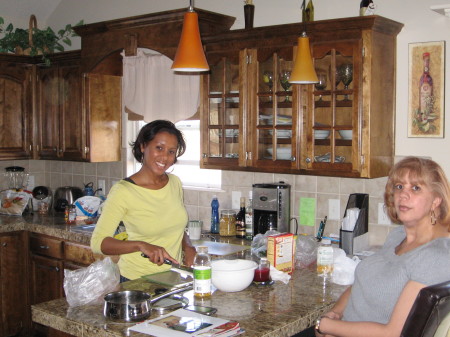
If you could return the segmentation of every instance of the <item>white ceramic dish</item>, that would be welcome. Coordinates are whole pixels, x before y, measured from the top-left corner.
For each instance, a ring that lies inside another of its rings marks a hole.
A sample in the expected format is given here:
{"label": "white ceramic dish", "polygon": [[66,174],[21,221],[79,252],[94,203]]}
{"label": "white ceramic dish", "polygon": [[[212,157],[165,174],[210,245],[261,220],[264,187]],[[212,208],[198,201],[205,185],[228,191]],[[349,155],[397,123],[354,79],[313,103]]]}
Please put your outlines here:
{"label": "white ceramic dish", "polygon": [[[291,138],[292,134],[292,131],[290,130],[277,130],[276,132],[277,138]],[[272,136],[274,131],[273,130],[269,130],[269,134]]]}
{"label": "white ceramic dish", "polygon": [[349,140],[353,139],[352,138],[352,130],[340,130],[338,131],[342,139]]}
{"label": "white ceramic dish", "polygon": [[[290,160],[291,158],[291,148],[289,147],[284,147],[282,148],[277,148],[276,155],[276,159],[281,160]],[[269,153],[271,157],[273,156],[273,152],[272,148],[267,149],[268,154]]]}
{"label": "white ceramic dish", "polygon": [[327,139],[329,137],[330,131],[328,130],[315,130],[314,133],[314,138],[317,139]]}
{"label": "white ceramic dish", "polygon": [[252,283],[254,275],[254,271],[257,267],[257,263],[255,261],[239,259],[233,260],[216,260],[211,262],[212,270],[212,282],[215,287],[221,291],[228,292],[236,292],[244,290]]}

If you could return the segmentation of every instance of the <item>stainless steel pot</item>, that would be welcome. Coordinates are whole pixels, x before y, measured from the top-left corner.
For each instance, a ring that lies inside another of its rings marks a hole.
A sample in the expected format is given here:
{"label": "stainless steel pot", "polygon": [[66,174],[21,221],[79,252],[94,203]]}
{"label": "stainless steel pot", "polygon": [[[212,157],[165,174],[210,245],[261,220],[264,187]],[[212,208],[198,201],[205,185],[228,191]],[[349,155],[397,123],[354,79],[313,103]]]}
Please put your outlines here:
{"label": "stainless steel pot", "polygon": [[153,297],[148,293],[136,290],[127,290],[108,293],[104,298],[105,299],[103,313],[105,317],[115,321],[126,322],[140,321],[144,320],[150,316],[153,303],[154,303],[162,299],[178,293],[192,289],[192,285],[174,288],[168,291]]}

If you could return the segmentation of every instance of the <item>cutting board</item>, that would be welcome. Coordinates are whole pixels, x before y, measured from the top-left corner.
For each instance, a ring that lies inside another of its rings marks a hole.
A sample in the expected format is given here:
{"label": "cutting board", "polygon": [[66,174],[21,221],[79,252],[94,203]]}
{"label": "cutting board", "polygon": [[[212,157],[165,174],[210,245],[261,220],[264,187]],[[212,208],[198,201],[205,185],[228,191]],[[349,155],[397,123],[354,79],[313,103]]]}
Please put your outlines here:
{"label": "cutting board", "polygon": [[191,242],[195,247],[202,246],[207,246],[208,248],[208,254],[218,256],[222,256],[234,254],[251,248],[250,246],[232,244],[209,241],[199,240],[195,240]]}

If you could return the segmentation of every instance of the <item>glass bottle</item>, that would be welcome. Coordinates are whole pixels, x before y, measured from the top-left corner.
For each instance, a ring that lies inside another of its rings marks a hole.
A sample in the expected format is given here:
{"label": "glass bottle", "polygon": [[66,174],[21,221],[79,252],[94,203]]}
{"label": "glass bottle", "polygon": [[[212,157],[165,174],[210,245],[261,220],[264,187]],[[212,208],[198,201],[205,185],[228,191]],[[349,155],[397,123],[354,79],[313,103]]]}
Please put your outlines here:
{"label": "glass bottle", "polygon": [[309,22],[314,21],[314,6],[312,0],[309,0],[308,4],[306,6],[306,1],[304,0],[302,6],[302,22]]}
{"label": "glass bottle", "polygon": [[423,53],[423,72],[420,78],[419,87],[419,114],[420,112],[423,119],[431,113],[432,107],[431,97],[433,96],[433,80],[429,72],[430,68],[430,53],[426,52],[427,53]]}
{"label": "glass bottle", "polygon": [[245,206],[245,197],[241,197],[240,200],[240,209],[236,217],[235,225],[236,227],[236,237],[241,239],[245,239],[246,228],[245,221],[245,215],[246,211]]}
{"label": "glass bottle", "polygon": [[76,206],[74,205],[69,205],[68,208],[68,214],[66,223],[69,224],[74,224],[76,221]]}
{"label": "glass bottle", "polygon": [[375,6],[372,0],[361,0],[360,5],[360,10],[359,15],[362,16],[373,15],[374,13]]}
{"label": "glass bottle", "polygon": [[211,204],[211,233],[214,234],[219,234],[219,202],[217,196],[214,195]]}
{"label": "glass bottle", "polygon": [[249,196],[247,200],[247,204],[245,214],[245,238],[248,240],[252,240],[254,235],[253,216],[252,195],[252,191],[249,191]]}
{"label": "glass bottle", "polygon": [[320,276],[331,276],[333,269],[334,258],[333,253],[333,249],[331,245],[331,239],[322,239],[321,244],[318,248],[317,255],[317,274]]}
{"label": "glass bottle", "polygon": [[208,247],[204,246],[198,246],[197,249],[197,253],[194,259],[193,267],[194,283],[194,296],[198,298],[205,298],[211,296],[211,283],[212,285],[211,276],[211,261],[210,257],[208,253]]}

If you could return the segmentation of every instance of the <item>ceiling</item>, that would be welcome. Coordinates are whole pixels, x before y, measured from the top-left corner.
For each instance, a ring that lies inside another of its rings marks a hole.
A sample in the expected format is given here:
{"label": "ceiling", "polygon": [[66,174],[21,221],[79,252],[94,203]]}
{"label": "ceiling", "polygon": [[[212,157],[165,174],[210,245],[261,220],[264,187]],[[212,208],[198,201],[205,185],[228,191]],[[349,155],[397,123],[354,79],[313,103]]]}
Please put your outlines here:
{"label": "ceiling", "polygon": [[[35,15],[39,22],[46,23],[49,17],[60,3],[63,0],[0,0],[0,16],[5,19],[5,23],[14,22],[19,22],[18,18],[27,23],[31,14]],[[13,26],[23,26],[23,21],[18,24]]]}

